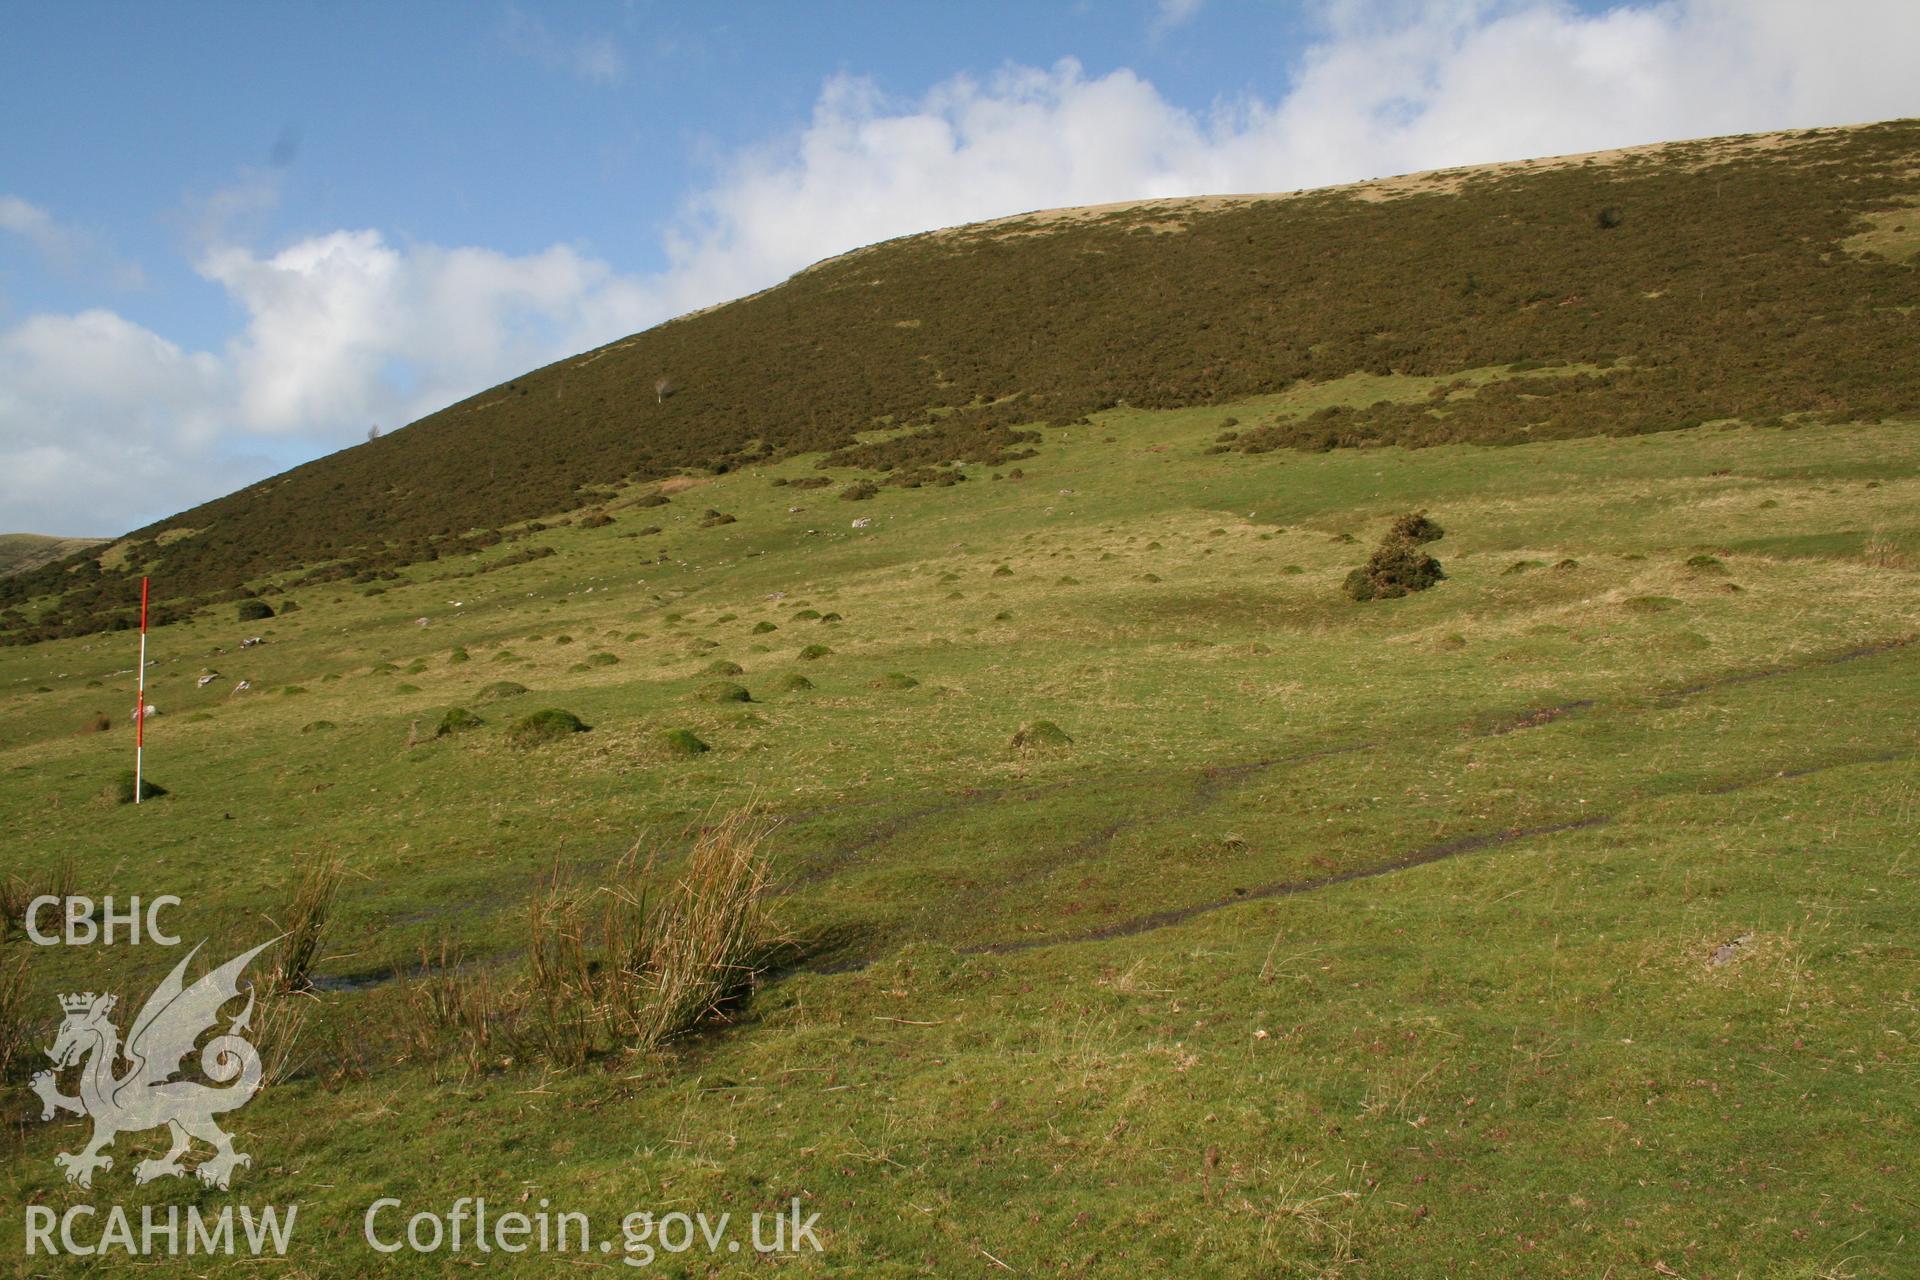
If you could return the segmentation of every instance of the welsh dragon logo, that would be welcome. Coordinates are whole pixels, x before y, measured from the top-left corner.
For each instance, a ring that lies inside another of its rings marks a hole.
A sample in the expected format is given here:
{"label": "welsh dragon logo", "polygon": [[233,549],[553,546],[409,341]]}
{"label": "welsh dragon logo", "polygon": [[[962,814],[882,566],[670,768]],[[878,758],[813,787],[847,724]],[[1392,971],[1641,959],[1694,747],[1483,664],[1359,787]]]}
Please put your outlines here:
{"label": "welsh dragon logo", "polygon": [[[257,1049],[244,1038],[256,1003],[252,984],[247,984],[245,1007],[200,1052],[201,1070],[217,1086],[173,1079],[203,1033],[218,1026],[222,1008],[242,994],[239,975],[275,939],[254,948],[185,986],[182,976],[200,948],[197,944],[145,1001],[122,1046],[118,1028],[110,1018],[118,997],[90,992],[59,997],[65,1016],[53,1047],[47,1051],[56,1068],[38,1073],[30,1083],[43,1102],[43,1121],[63,1111],[92,1118],[93,1134],[83,1150],[54,1156],[69,1182],[90,1189],[95,1170],[112,1168],[112,1157],[104,1153],[118,1135],[168,1126],[173,1145],[163,1158],[140,1161],[133,1173],[138,1184],[187,1174],[181,1161],[197,1138],[215,1149],[194,1171],[203,1184],[227,1190],[235,1168],[251,1165],[251,1156],[235,1150],[232,1137],[215,1124],[214,1117],[242,1108],[260,1089],[263,1068]],[[57,1073],[80,1064],[77,1097],[59,1093]]]}

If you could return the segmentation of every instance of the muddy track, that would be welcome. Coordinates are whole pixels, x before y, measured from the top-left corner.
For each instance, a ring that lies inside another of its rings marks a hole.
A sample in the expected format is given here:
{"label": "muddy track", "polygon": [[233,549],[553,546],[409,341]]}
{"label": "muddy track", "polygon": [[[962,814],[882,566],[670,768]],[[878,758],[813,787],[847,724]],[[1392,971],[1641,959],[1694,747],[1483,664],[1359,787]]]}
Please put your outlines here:
{"label": "muddy track", "polygon": [[1121,835],[1143,826],[1197,817],[1224,800],[1231,792],[1277,770],[1377,749],[1380,743],[1361,742],[1227,766],[1209,766],[1200,770],[1187,800],[1178,806],[1149,813],[1138,813],[1110,822],[1062,849],[1057,856],[995,880],[991,891],[979,890],[947,900],[942,908],[961,907],[1052,875],[1065,868],[1093,859],[1111,846]]}
{"label": "muddy track", "polygon": [[[959,948],[963,954],[1013,954],[1049,946],[1078,944],[1133,936],[1180,923],[1245,902],[1289,896],[1386,875],[1513,842],[1605,826],[1615,820],[1613,814],[1596,814],[1567,822],[1469,835],[1427,845],[1383,862],[1343,872],[1295,881],[1277,881],[1194,904],[1151,912],[1082,932],[1031,938],[1014,939]],[[1854,755],[1800,767],[1779,770],[1692,791],[1677,789],[1626,798],[1631,802],[1673,795],[1726,795],[1778,782],[1815,776],[1838,769],[1919,759],[1912,751],[1885,751]]]}
{"label": "muddy track", "polygon": [[1696,695],[1751,683],[1775,677],[1840,665],[1898,650],[1911,645],[1920,637],[1909,635],[1860,645],[1840,652],[1797,663],[1782,664],[1741,672],[1731,673],[1657,693],[1655,700],[1657,705],[1670,706]]}
{"label": "muddy track", "polygon": [[[1032,881],[1099,854],[1125,832],[1151,822],[1198,816],[1231,791],[1274,769],[1383,747],[1384,741],[1372,740],[1233,763],[1204,766],[1195,771],[1192,797],[1178,809],[1118,819],[1080,838],[1049,862],[996,883],[996,890]],[[1030,800],[1071,788],[1163,780],[1176,775],[1167,770],[1143,770],[1092,778],[1058,780],[1044,784],[969,790],[937,803],[901,812],[879,823],[859,839],[801,869],[782,886],[785,893],[823,881],[873,850],[931,819],[1006,799]],[[1863,644],[1801,662],[1732,673],[1655,692],[1653,704],[1667,708],[1697,695],[1797,673],[1840,665],[1905,648],[1920,638],[1910,635]],[[1516,712],[1506,711],[1469,716],[1463,734],[1470,739],[1501,737],[1550,725],[1597,707],[1597,699],[1581,698]]]}
{"label": "muddy track", "polygon": [[[1520,840],[1591,828],[1612,821],[1603,813],[1564,823],[1475,834],[1432,844],[1367,867],[1302,880],[1274,882],[1219,898],[1142,915],[1084,932],[1039,938],[1006,940],[963,948],[968,954],[1010,954],[1047,946],[1131,936],[1176,924],[1245,901],[1283,897],[1385,875]],[[1235,790],[1274,770],[1381,748],[1382,741],[1366,741],[1197,769],[1189,798],[1176,808],[1118,818],[1080,837],[1053,857],[984,888],[942,903],[943,912],[978,902],[1098,856],[1126,832],[1148,824],[1199,816]],[[973,790],[944,802],[904,812],[872,828],[863,838],[794,878],[787,889],[824,880],[866,852],[935,817],[1011,797],[1030,799],[1076,787],[1105,786],[1168,778],[1169,772],[1147,770],[1092,779],[1072,779],[1031,786]],[[1667,708],[1701,694],[1886,654],[1912,645],[1917,637],[1910,635],[1860,645],[1802,662],[1731,673],[1658,691],[1651,702]],[[1596,699],[1582,698],[1516,713],[1502,712],[1469,720],[1464,737],[1499,737],[1549,725],[1598,706]],[[1702,789],[1698,794],[1724,794],[1844,767],[1913,758],[1912,753],[1881,752],[1763,774]],[[842,971],[864,967],[865,960],[837,967]]]}
{"label": "muddy track", "polygon": [[1133,936],[1179,924],[1238,904],[1305,893],[1365,879],[1375,878],[1469,853],[1523,840],[1600,827],[1612,821],[1611,815],[1600,814],[1565,823],[1474,834],[1424,846],[1381,863],[1309,879],[1272,882],[1205,901],[1143,914],[1083,932],[1002,941],[960,948],[963,954],[1013,954],[1045,947],[1109,940]]}
{"label": "muddy track", "polygon": [[1884,751],[1836,759],[1805,766],[1785,769],[1705,787],[1698,794],[1721,795],[1732,794],[1780,781],[1797,779],[1816,775],[1838,769],[1862,765],[1890,763],[1916,759],[1915,753],[1908,751]]}

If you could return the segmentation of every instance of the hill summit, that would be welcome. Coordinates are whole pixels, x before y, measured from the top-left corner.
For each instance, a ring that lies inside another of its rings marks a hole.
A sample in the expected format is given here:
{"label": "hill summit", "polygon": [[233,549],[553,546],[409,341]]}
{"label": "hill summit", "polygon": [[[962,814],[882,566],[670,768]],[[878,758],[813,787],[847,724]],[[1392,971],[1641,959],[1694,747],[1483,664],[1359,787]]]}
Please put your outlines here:
{"label": "hill summit", "polygon": [[1920,410],[1920,368],[1911,359],[1913,308],[1920,303],[1920,121],[1720,139],[1419,175],[1290,195],[1163,200],[1032,214],[899,239],[832,258],[775,287],[530,372],[393,432],[43,567],[0,580],[0,638],[15,643],[130,625],[128,578],[155,575],[163,621],[300,579],[372,579],[401,565],[494,545],[533,520],[608,499],[637,483],[809,454],[893,484],[949,480],[968,464],[1005,465],[1035,445],[1034,424],[1071,422],[1112,409],[1224,404],[1353,375],[1512,373],[1443,383],[1426,400],[1268,415],[1221,444],[1238,452],[1471,442],[1489,444],[1678,430],[1729,419],[1758,424],[1870,421]]}

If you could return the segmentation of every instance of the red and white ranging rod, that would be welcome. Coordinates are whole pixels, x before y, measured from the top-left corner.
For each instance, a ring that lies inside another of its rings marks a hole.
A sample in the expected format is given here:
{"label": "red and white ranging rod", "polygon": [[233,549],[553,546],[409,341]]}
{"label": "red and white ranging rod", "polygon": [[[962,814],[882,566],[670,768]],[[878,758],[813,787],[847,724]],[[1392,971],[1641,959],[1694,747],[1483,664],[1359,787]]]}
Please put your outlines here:
{"label": "red and white ranging rod", "polygon": [[144,723],[146,707],[144,688],[148,618],[149,580],[143,576],[142,583],[139,654],[136,683],[137,695],[135,720],[136,734],[136,754],[134,802],[139,805],[143,796],[143,769]]}

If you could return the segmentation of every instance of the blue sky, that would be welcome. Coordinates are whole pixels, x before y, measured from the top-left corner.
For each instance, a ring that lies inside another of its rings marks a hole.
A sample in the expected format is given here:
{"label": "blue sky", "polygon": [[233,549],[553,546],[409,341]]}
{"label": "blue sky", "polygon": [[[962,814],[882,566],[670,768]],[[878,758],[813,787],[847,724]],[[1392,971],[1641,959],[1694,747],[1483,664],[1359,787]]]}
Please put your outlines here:
{"label": "blue sky", "polygon": [[1625,6],[1462,0],[1338,0],[1296,5],[1194,0],[1003,4],[496,4],[51,4],[10,8],[0,41],[0,347],[0,532],[116,533],[406,421],[532,366],[777,280],[815,259],[890,235],[1050,205],[1227,190],[1283,190],[1415,169],[1693,136],[1920,114],[1907,52],[1920,45],[1920,5],[1876,1],[1692,0]]}

